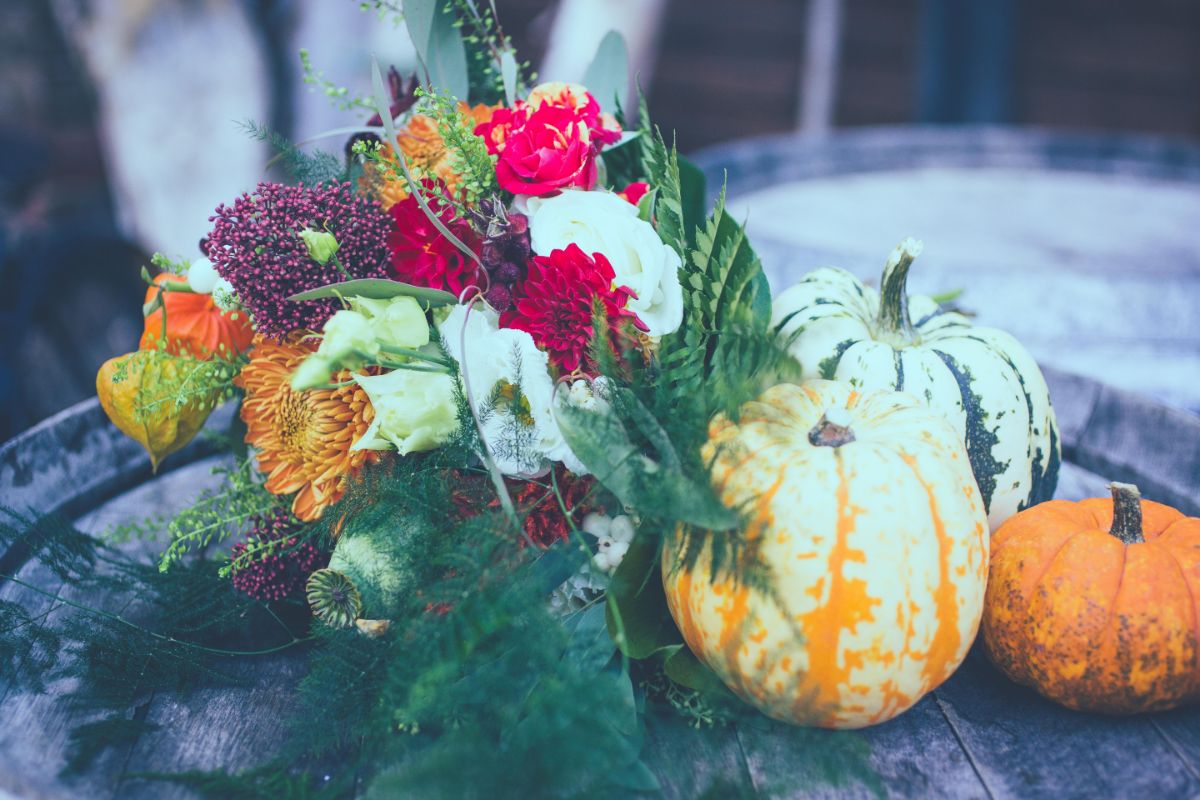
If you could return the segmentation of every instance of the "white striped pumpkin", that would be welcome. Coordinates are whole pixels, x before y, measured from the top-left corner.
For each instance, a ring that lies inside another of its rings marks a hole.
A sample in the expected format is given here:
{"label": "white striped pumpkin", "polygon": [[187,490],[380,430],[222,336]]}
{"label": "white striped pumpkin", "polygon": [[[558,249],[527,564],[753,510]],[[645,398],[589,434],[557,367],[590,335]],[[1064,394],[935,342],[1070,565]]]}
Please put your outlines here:
{"label": "white striped pumpkin", "polygon": [[782,383],[742,407],[739,422],[716,418],[703,454],[712,464],[712,482],[722,502],[747,514],[743,548],[713,575],[713,546],[723,534],[681,529],[668,538],[663,560],[664,586],[669,608],[689,647],[739,696],[771,717],[794,723],[837,728],[856,728],[885,721],[906,710],[951,675],[969,651],[981,619],[988,562],[988,532],[985,512],[962,444],[951,425],[909,394],[886,391],[861,394],[842,382],[811,381],[799,386]]}
{"label": "white striped pumpkin", "polygon": [[1032,357],[1010,334],[997,329],[972,325],[964,315],[942,309],[931,297],[906,294],[908,268],[920,250],[920,243],[908,238],[894,250],[885,268],[879,293],[848,272],[830,267],[816,270],[782,293],[774,302],[773,319],[792,340],[790,350],[800,363],[803,377],[843,380],[862,390],[891,388],[912,393],[946,416],[957,428],[964,442],[994,530],[1017,511],[1052,498],[1056,486],[1061,454],[1057,424],[1044,378]]}

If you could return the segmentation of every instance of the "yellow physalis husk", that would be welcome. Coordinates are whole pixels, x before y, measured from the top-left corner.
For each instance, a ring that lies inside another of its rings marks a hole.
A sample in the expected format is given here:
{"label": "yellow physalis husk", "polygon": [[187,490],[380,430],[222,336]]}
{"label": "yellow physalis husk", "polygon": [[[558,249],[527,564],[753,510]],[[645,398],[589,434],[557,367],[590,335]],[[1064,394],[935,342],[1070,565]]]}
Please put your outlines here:
{"label": "yellow physalis husk", "polygon": [[150,457],[154,472],[164,458],[180,449],[193,439],[210,415],[215,403],[194,401],[181,405],[167,398],[163,387],[177,383],[186,367],[181,359],[159,352],[143,350],[113,358],[104,363],[97,374],[96,389],[102,407],[115,426],[146,449]]}

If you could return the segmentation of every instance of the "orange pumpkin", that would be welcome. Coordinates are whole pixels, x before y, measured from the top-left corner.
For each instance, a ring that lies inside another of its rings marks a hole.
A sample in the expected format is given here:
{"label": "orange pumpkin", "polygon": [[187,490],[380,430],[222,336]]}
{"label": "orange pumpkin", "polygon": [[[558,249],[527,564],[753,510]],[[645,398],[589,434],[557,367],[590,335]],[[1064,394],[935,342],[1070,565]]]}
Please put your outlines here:
{"label": "orange pumpkin", "polygon": [[[957,669],[974,639],[982,611],[988,554],[987,515],[961,439],[948,421],[911,395],[886,391],[863,394],[844,383],[817,380],[798,386],[783,384],[767,390],[758,401],[745,404],[736,423],[722,416],[713,421],[703,453],[721,502],[750,514],[741,550],[720,559],[724,566],[713,574],[714,548],[722,535],[683,530],[666,539],[662,566],[668,606],[689,647],[741,698],[775,719],[820,727],[855,728],[886,721],[909,708]],[[699,554],[690,566],[686,553]]]}
{"label": "orange pumpkin", "polygon": [[1113,499],[1099,498],[1079,502],[1049,501],[1019,513],[997,529],[992,540],[992,557],[983,623],[984,643],[993,662],[1013,680],[1032,687],[1048,698],[1074,709],[1120,714],[1166,709],[1200,697],[1198,646],[1200,611],[1200,521],[1162,504],[1142,500],[1135,486],[1113,483]]}
{"label": "orange pumpkin", "polygon": [[[184,277],[170,273],[162,273],[154,278],[154,286],[148,287],[145,302],[148,307],[160,294],[166,310],[166,350],[173,355],[190,355],[197,358],[211,358],[215,353],[229,356],[246,351],[250,347],[254,333],[246,314],[240,311],[224,312],[217,307],[209,294],[163,290],[159,288],[165,284],[185,281]],[[160,349],[163,344],[162,330],[163,314],[161,308],[146,315],[144,331],[140,343],[140,349]]]}

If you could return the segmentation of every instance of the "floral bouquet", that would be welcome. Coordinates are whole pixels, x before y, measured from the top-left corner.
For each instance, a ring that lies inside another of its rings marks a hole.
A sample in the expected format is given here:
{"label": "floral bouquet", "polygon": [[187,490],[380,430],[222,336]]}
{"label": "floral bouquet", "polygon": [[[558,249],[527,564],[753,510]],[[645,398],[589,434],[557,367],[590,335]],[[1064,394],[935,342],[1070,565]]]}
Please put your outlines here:
{"label": "floral bouquet", "polygon": [[[1014,340],[904,287],[919,245],[907,239],[889,257],[878,292],[840,270],[818,269],[773,302],[757,256],[720,195],[706,214],[704,181],[650,122],[646,104],[622,106],[624,44],[607,36],[583,84],[533,81],[490,11],[469,0],[404,3],[422,69],[420,80],[375,68],[373,98],[352,100],[310,68],[308,79],[364,118],[340,155],[303,151],[262,129],[296,182],[266,182],[213,212],[211,230],[190,262],[155,256],[140,349],[102,367],[96,389],[111,421],[146,448],[154,466],[197,436],[216,407],[237,403],[232,430],[204,432],[230,452],[218,486],[174,516],[116,534],[167,537],[153,570],[102,540],[42,525],[40,556],[70,582],[126,595],[138,614],[95,613],[84,626],[54,632],[84,690],[108,699],[113,716],[78,734],[91,755],[132,729],[125,712],[146,689],[226,681],[230,663],[301,651],[294,724],[280,723],[280,748],[251,771],[160,775],[221,796],[348,795],[367,785],[374,796],[584,795],[656,790],[656,775],[639,756],[644,719],[675,714],[702,728],[757,711],[786,722],[834,728],[865,727],[904,712],[960,665],[984,617],[990,528],[1053,495],[1060,455],[1056,423],[1038,367]],[[116,654],[143,665],[136,681],[109,665]]]}

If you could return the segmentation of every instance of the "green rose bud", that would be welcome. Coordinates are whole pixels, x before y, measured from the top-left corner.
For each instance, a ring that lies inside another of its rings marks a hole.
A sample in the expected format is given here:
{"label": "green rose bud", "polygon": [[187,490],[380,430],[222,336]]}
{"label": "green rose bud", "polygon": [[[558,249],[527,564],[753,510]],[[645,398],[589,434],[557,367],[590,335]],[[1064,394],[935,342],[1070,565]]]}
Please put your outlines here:
{"label": "green rose bud", "polygon": [[340,246],[333,234],[306,228],[298,234],[303,241],[311,258],[321,265],[327,264],[336,254]]}
{"label": "green rose bud", "polygon": [[414,349],[422,347],[430,342],[429,325],[421,305],[413,297],[401,296],[386,300],[357,297],[348,298],[352,309],[361,314],[370,322],[376,336],[382,343],[394,346]]}
{"label": "green rose bud", "polygon": [[329,361],[348,366],[357,366],[360,360],[356,353],[360,352],[370,356],[378,355],[380,347],[371,322],[363,315],[353,310],[342,310],[335,313],[326,323],[323,330],[323,338],[317,352]]}
{"label": "green rose bud", "polygon": [[333,365],[326,359],[317,353],[305,359],[297,368],[291,378],[291,388],[295,391],[304,391],[324,386],[331,381]]}
{"label": "green rose bud", "polygon": [[445,374],[398,369],[387,374],[375,376],[354,376],[355,381],[366,391],[374,410],[374,418],[368,429],[351,449],[396,450],[402,454],[433,449],[447,441],[456,431],[458,426],[452,378]]}

